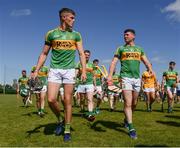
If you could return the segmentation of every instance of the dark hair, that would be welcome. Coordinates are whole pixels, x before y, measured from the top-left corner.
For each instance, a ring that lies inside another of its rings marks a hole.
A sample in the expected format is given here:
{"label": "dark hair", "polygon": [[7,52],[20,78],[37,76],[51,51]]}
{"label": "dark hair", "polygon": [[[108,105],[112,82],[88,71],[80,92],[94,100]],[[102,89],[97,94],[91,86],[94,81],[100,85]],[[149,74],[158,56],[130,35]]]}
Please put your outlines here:
{"label": "dark hair", "polygon": [[90,53],[88,54],[92,53],[88,50],[84,50],[84,53]]}
{"label": "dark hair", "polygon": [[169,65],[175,65],[177,64],[173,61],[171,61],[170,60]]}
{"label": "dark hair", "polygon": [[26,72],[26,70],[22,70],[22,72]]}
{"label": "dark hair", "polygon": [[133,29],[127,29],[123,32],[125,33],[130,32],[134,34],[135,36],[135,30]]}
{"label": "dark hair", "polygon": [[66,8],[61,8],[63,9],[59,10],[59,17],[61,17],[63,12],[64,13],[67,12],[65,13],[70,13],[74,15],[75,15],[75,13],[72,9]]}
{"label": "dark hair", "polygon": [[94,59],[93,62],[93,63],[98,62],[100,61],[98,59]]}

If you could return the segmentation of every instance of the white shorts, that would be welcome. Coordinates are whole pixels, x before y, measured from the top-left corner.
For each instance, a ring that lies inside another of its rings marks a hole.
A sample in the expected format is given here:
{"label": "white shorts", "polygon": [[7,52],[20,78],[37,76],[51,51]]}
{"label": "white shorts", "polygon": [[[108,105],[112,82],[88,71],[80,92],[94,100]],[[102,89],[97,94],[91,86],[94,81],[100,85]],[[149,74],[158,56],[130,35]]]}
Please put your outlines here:
{"label": "white shorts", "polygon": [[96,90],[94,91],[98,91],[96,92],[100,93],[102,92],[102,87],[100,86],[96,86]]}
{"label": "white shorts", "polygon": [[51,68],[48,74],[48,82],[52,82],[62,84],[74,84],[75,82],[75,69],[53,69]]}
{"label": "white shorts", "polygon": [[122,90],[130,90],[138,92],[140,92],[140,91],[141,87],[140,89],[141,85],[141,81],[138,77],[138,79],[134,78],[129,78],[125,77],[123,78],[122,79]]}
{"label": "white shorts", "polygon": [[35,91],[32,93],[36,93],[47,92],[47,85],[44,85],[42,89],[39,91]]}
{"label": "white shorts", "polygon": [[174,94],[176,93],[176,88],[167,86],[166,90],[169,91],[173,92],[171,93]]}
{"label": "white shorts", "polygon": [[77,89],[77,92],[82,93],[90,92],[94,92],[94,85],[92,84],[82,85],[80,84]]}
{"label": "white shorts", "polygon": [[144,88],[144,92],[155,92],[155,88]]}
{"label": "white shorts", "polygon": [[113,92],[108,92],[108,96],[110,97],[111,96],[117,96],[117,97],[121,94]]}

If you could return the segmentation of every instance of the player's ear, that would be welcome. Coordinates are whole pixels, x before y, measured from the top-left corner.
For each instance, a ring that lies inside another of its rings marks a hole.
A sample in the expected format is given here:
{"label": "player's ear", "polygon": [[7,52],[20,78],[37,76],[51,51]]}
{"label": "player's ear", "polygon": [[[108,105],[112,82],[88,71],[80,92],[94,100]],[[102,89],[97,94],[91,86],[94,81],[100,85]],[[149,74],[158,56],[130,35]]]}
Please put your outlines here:
{"label": "player's ear", "polygon": [[62,15],[61,18],[61,20],[65,21],[64,20],[66,19],[66,15]]}

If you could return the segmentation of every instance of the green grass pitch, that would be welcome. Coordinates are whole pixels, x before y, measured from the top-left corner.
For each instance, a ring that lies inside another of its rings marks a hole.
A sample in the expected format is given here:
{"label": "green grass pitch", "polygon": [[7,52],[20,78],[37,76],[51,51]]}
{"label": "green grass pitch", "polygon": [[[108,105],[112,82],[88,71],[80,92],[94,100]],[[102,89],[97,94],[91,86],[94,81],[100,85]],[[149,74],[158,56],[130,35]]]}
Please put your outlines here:
{"label": "green grass pitch", "polygon": [[52,147],[66,147],[70,146],[83,147],[92,147],[97,146],[118,147],[123,146],[121,147],[158,146],[172,146],[170,147],[180,146],[180,104],[175,104],[174,108],[174,112],[170,114],[167,113],[167,103],[165,103],[164,108],[165,108],[164,112],[160,112],[161,105],[157,103],[153,104],[153,112],[150,113],[146,112],[146,108],[144,102],[139,101],[137,108],[133,116],[133,122],[135,127],[137,131],[138,138],[137,140],[133,140],[129,138],[127,131],[123,126],[123,122],[124,116],[122,109],[124,104],[118,102],[115,112],[109,112],[108,107],[108,103],[103,103],[101,107],[101,112],[96,116],[96,120],[93,122],[89,122],[84,118],[82,118],[79,108],[75,107],[73,109],[72,132],[72,138],[71,142],[64,143],[63,136],[55,136],[54,132],[56,124],[56,119],[46,103],[45,109],[47,113],[44,118],[38,117],[35,103],[35,99],[33,99],[33,105],[27,108],[23,107],[21,98],[16,98],[16,95],[6,95],[0,94],[0,146],[6,146],[10,147],[13,146],[20,147],[18,146],[29,147],[41,147],[45,146]]}

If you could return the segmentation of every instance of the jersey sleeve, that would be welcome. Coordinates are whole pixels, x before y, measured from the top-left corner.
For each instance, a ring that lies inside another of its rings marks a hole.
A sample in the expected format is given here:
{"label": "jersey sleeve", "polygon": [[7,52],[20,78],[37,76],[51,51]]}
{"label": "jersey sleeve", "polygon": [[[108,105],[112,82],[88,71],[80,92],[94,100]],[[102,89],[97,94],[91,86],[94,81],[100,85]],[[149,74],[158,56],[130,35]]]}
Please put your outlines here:
{"label": "jersey sleeve", "polygon": [[93,63],[92,65],[94,72],[96,69],[96,67]]}
{"label": "jersey sleeve", "polygon": [[178,76],[178,72],[176,72],[176,76]]}
{"label": "jersey sleeve", "polygon": [[22,82],[21,81],[20,77],[18,80],[18,83]]}
{"label": "jersey sleeve", "polygon": [[82,42],[82,38],[80,33],[78,32],[77,31],[75,41],[78,42]]}
{"label": "jersey sleeve", "polygon": [[44,67],[47,73],[49,70],[50,69],[46,66],[44,66]]}
{"label": "jersey sleeve", "polygon": [[51,31],[49,31],[46,33],[45,40],[45,45],[52,46],[51,37]]}
{"label": "jersey sleeve", "polygon": [[166,76],[166,72],[163,72],[163,76]]}
{"label": "jersey sleeve", "polygon": [[118,47],[115,52],[114,55],[114,57],[118,57],[116,58],[120,59],[121,55],[120,49],[122,48]]}
{"label": "jersey sleeve", "polygon": [[50,69],[46,66],[44,66],[45,70],[46,76],[48,76],[49,70]]}
{"label": "jersey sleeve", "polygon": [[144,56],[146,56],[143,48],[141,48],[141,57]]}

